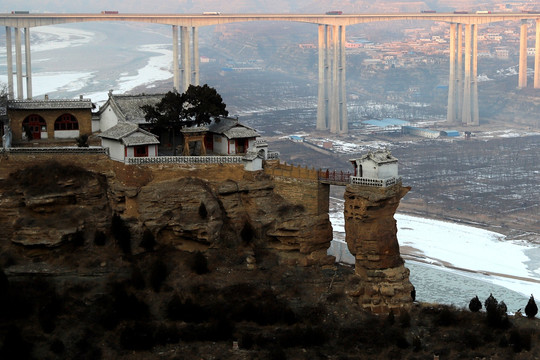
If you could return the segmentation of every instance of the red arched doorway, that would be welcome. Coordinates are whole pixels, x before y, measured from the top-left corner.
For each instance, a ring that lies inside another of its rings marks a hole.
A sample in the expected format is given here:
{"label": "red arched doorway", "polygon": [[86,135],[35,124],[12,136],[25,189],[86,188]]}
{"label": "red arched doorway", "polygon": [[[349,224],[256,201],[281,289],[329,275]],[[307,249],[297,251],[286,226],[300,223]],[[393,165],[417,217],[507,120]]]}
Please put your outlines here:
{"label": "red arched doorway", "polygon": [[22,123],[23,131],[23,136],[26,135],[32,137],[28,140],[35,139],[41,139],[41,134],[47,132],[47,128],[45,120],[41,116],[33,114],[25,118]]}

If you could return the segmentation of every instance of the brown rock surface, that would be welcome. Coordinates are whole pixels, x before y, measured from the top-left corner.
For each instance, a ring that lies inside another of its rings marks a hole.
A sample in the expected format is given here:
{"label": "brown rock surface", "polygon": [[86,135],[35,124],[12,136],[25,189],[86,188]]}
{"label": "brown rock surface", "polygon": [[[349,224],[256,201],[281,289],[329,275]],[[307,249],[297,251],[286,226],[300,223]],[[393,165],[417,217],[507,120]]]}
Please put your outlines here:
{"label": "brown rock surface", "polygon": [[[35,157],[16,156],[1,163],[0,208],[4,215],[0,220],[1,235],[15,244],[38,246],[57,246],[82,234],[87,239],[92,239],[96,231],[110,232],[112,214],[118,214],[131,229],[131,248],[136,253],[143,251],[139,245],[144,231],[148,230],[153,234],[158,245],[173,246],[178,249],[192,251],[224,246],[251,246],[274,249],[281,253],[287,253],[286,259],[295,254],[295,263],[304,265],[325,264],[334,259],[323,254],[329,246],[332,234],[328,213],[320,214],[313,204],[299,205],[289,201],[275,191],[275,180],[268,174],[245,172],[242,167],[217,165],[191,166],[180,165],[126,166],[107,159],[93,159],[85,164],[82,156],[62,156],[62,162],[36,161]],[[314,187],[306,188],[301,179],[296,182],[298,193],[311,193]],[[17,166],[10,166],[15,161]]]}
{"label": "brown rock surface", "polygon": [[413,287],[409,280],[409,270],[403,266],[404,262],[399,253],[399,245],[397,241],[397,229],[394,215],[400,200],[411,188],[403,187],[400,183],[387,188],[378,188],[353,185],[348,185],[345,192],[345,205],[344,209],[346,240],[349,250],[356,257],[355,272],[362,279],[357,288],[350,291],[350,295],[357,297],[360,305],[376,313],[387,312],[391,309],[397,309],[409,306],[412,302],[411,292]]}

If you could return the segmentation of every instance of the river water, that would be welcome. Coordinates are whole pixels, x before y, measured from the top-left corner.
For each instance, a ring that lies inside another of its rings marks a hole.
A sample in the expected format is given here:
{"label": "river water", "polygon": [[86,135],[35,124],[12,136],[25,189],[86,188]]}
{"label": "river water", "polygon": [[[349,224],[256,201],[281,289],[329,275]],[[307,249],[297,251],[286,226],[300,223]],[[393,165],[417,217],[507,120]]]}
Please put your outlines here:
{"label": "river water", "polygon": [[[499,302],[504,301],[510,313],[515,313],[519,308],[523,312],[532,292],[540,300],[540,246],[532,244],[525,245],[507,240],[502,242],[506,249],[512,249],[524,256],[510,255],[512,250],[506,250],[502,256],[508,256],[507,261],[497,260],[499,264],[485,265],[486,258],[496,257],[492,253],[499,250],[493,244],[493,233],[472,227],[465,227],[474,232],[481,232],[475,243],[465,250],[477,257],[480,268],[486,268],[493,272],[503,274],[499,276],[474,268],[475,258],[467,259],[472,265],[468,266],[450,267],[443,264],[460,264],[462,254],[454,247],[450,246],[447,252],[439,251],[437,261],[427,256],[418,261],[414,261],[414,256],[404,256],[406,266],[410,271],[410,280],[416,290],[416,300],[420,302],[446,304],[467,309],[470,301],[476,295],[483,302],[491,293]],[[408,231],[414,232],[414,236],[420,237],[424,234],[436,245],[437,239],[444,239],[433,230],[440,226],[441,232],[448,231],[448,223],[397,214],[398,241],[402,247],[404,243],[424,253],[429,254],[427,246],[420,241],[411,243],[411,237]],[[336,261],[354,265],[354,257],[349,253],[345,240],[343,213],[343,200],[331,198],[330,218],[334,229],[334,239],[327,253],[336,256]],[[449,227],[455,229],[454,238],[464,237],[462,225]],[[517,274],[525,279],[517,279],[509,275]],[[487,245],[491,250],[480,250]],[[495,245],[500,244],[501,240],[497,238]],[[453,246],[460,246],[457,240]]]}

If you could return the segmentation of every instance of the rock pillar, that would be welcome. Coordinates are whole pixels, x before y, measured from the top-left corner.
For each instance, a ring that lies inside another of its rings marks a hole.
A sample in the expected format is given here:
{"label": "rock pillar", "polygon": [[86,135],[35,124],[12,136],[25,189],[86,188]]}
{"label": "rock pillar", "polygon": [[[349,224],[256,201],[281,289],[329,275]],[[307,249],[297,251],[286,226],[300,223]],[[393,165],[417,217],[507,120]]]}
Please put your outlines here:
{"label": "rock pillar", "polygon": [[393,309],[406,309],[411,305],[413,300],[411,294],[413,287],[409,280],[409,270],[404,266],[404,262],[400,255],[397,239],[397,229],[394,215],[401,199],[411,188],[402,186],[401,182],[393,186],[381,188],[355,185],[348,185],[345,192],[345,203],[344,214],[345,220],[346,240],[349,250],[355,257],[355,273],[361,279],[356,289],[351,289],[350,295],[358,298],[359,305],[375,313],[387,313]]}

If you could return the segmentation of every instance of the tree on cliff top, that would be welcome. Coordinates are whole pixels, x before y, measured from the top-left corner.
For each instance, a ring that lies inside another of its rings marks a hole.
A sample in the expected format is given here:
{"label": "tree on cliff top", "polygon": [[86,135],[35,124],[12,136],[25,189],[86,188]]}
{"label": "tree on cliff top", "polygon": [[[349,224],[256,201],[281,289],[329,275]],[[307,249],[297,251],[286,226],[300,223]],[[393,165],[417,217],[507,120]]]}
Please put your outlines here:
{"label": "tree on cliff top", "polygon": [[171,130],[176,130],[184,126],[198,126],[211,123],[212,119],[221,116],[227,116],[228,112],[222,98],[215,89],[206,84],[202,86],[190,85],[186,91],[181,94],[174,90],[167,93],[155,106],[149,105],[145,105],[141,107],[145,114],[146,121],[154,123],[158,127]]}

